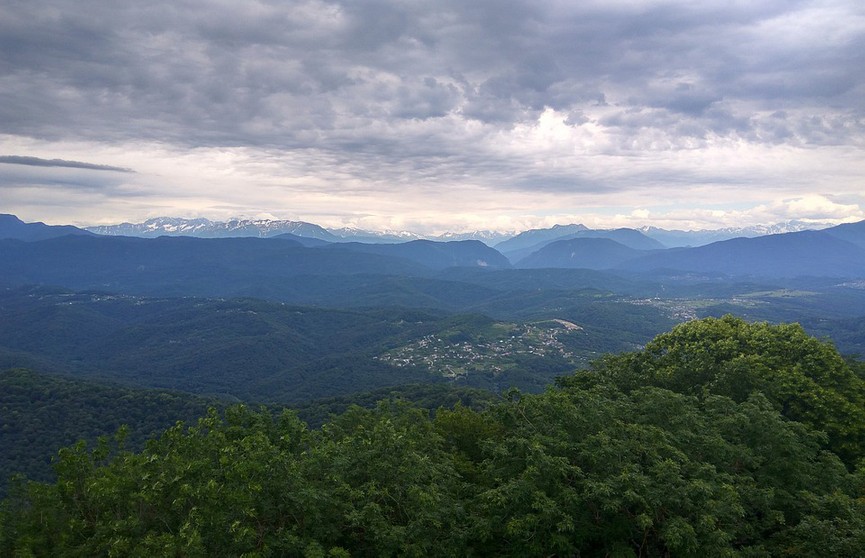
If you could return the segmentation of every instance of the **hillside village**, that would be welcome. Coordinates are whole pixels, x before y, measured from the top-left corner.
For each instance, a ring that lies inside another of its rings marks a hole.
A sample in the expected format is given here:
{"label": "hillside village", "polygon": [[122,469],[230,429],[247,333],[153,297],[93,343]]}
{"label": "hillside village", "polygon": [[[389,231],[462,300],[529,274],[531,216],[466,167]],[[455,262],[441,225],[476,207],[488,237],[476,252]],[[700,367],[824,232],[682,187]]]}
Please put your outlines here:
{"label": "hillside village", "polygon": [[577,355],[571,346],[575,335],[586,335],[581,326],[565,320],[553,319],[524,324],[496,323],[484,334],[470,335],[459,330],[427,335],[417,341],[388,351],[376,358],[380,361],[398,367],[422,367],[433,373],[454,379],[477,373],[496,375],[507,369],[515,367],[522,359],[535,357],[542,358],[556,357],[566,360],[575,367],[585,363],[585,359]]}

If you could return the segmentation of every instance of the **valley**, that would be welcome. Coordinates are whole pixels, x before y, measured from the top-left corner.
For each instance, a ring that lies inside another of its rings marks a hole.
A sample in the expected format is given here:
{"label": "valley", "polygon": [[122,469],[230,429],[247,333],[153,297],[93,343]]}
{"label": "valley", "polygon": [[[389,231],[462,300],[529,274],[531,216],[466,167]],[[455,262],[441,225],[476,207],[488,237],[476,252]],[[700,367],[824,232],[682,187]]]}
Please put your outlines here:
{"label": "valley", "polygon": [[[536,492],[558,476],[562,461],[586,460],[578,471],[598,471],[580,499],[605,506],[616,493],[636,493],[646,481],[630,482],[617,466],[642,467],[646,452],[688,457],[701,465],[677,475],[706,486],[704,471],[721,471],[712,486],[729,482],[727,450],[716,445],[723,437],[735,451],[764,452],[738,461],[760,463],[777,454],[809,455],[798,466],[820,471],[821,481],[797,480],[803,488],[833,482],[833,498],[855,498],[845,465],[861,456],[865,367],[865,300],[861,224],[827,232],[723,241],[697,248],[662,248],[636,230],[591,231],[581,227],[561,227],[513,238],[506,253],[476,240],[413,240],[393,243],[323,240],[319,229],[302,227],[272,237],[112,237],[80,231],[0,220],[0,315],[0,544],[0,552],[37,539],[16,535],[26,528],[46,539],[45,548],[61,548],[53,533],[122,518],[115,531],[152,516],[170,518],[180,501],[217,518],[228,490],[265,536],[286,531],[283,526],[263,527],[272,508],[260,486],[284,502],[287,494],[346,501],[344,485],[364,509],[382,509],[376,490],[358,479],[388,473],[373,486],[382,486],[411,459],[415,470],[451,471],[432,484],[416,478],[400,482],[384,501],[406,506],[399,491],[437,490],[451,482],[453,505],[420,506],[452,521],[471,505],[463,521],[482,521],[500,511],[482,505],[489,490],[506,491],[516,481]],[[91,487],[73,496],[112,513],[48,529],[29,510],[72,517],[79,512],[63,498],[75,486]],[[663,470],[674,461],[661,457],[646,470],[661,495],[677,485]],[[525,472],[542,465],[549,474],[499,483],[527,448]],[[810,421],[828,435],[788,421],[765,398],[784,398],[794,420]],[[789,475],[773,480],[754,464],[762,486],[786,487]],[[798,527],[798,511],[777,502],[777,514]],[[325,526],[344,523],[329,505],[319,513]],[[396,512],[375,522],[389,529],[406,521]],[[311,459],[304,477],[286,477],[286,470]],[[320,471],[346,466],[327,479],[345,478],[340,486],[321,480]],[[299,478],[297,488],[270,485],[283,478]],[[688,390],[719,392],[700,403]],[[123,494],[118,503],[97,503],[102,495]],[[122,512],[124,504],[144,494],[146,502]],[[846,541],[857,527],[831,529]],[[598,483],[611,483],[600,498],[591,495]],[[458,545],[490,543],[467,535]],[[123,487],[98,488],[126,475]],[[749,487],[730,502],[748,501]],[[341,537],[314,535],[312,544]],[[741,487],[756,482],[746,470]],[[571,479],[551,494],[571,489]],[[83,544],[100,539],[88,531]]]}
{"label": "valley", "polygon": [[[132,424],[136,448],[160,426],[116,409],[90,420],[86,408],[98,409],[85,395],[114,389],[118,398],[173,402],[153,417],[188,419],[207,406],[222,408],[237,402],[299,408],[314,425],[326,422],[330,412],[343,412],[353,401],[371,405],[380,397],[404,397],[430,408],[469,401],[489,401],[514,388],[524,393],[541,393],[558,379],[588,368],[605,355],[641,350],[655,337],[685,321],[731,314],[751,321],[800,322],[808,333],[831,341],[852,360],[865,353],[865,290],[855,261],[832,260],[832,267],[820,267],[832,253],[812,253],[813,275],[753,274],[716,272],[702,256],[707,249],[723,263],[722,249],[740,249],[744,240],[705,247],[693,265],[640,269],[625,267],[620,256],[656,257],[667,252],[637,230],[592,231],[582,227],[562,227],[511,237],[507,253],[539,263],[521,266],[482,242],[415,240],[397,243],[331,242],[317,228],[294,228],[313,236],[277,235],[270,238],[114,237],[7,220],[0,244],[0,373],[9,384],[0,404],[12,418],[0,425],[0,439],[19,445],[22,436],[32,439],[33,452],[7,454],[4,471],[25,470],[49,479],[48,460],[72,435],[44,438],[32,425],[50,421],[11,395],[64,381],[35,395],[76,426],[89,441],[114,432],[120,423]],[[859,249],[862,226],[845,226],[821,236],[764,237],[745,245],[750,258],[761,257],[750,248],[775,250],[793,244],[805,259],[814,240],[827,239],[832,247],[844,243],[844,254]],[[683,263],[681,248],[668,252]],[[826,275],[828,270],[847,270],[844,275]]]}

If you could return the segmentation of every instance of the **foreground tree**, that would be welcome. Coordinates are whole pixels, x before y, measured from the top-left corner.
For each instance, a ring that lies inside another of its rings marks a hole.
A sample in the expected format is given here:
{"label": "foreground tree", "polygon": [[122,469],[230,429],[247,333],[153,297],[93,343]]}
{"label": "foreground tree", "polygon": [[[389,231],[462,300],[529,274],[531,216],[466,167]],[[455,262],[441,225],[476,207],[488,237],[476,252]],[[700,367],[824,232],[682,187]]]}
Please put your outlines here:
{"label": "foreground tree", "polygon": [[642,352],[605,358],[594,369],[567,377],[541,395],[508,394],[507,400],[480,413],[460,406],[430,415],[407,405],[383,402],[374,411],[353,407],[312,432],[289,411],[278,416],[237,406],[202,418],[194,427],[175,426],[139,453],[119,451],[110,457],[107,440],[89,452],[81,443],[60,452],[56,484],[20,483],[0,510],[0,556],[695,556],[861,556],[865,547],[865,470],[858,468],[859,379],[828,345],[802,335],[799,327],[749,324],[728,318],[689,323],[659,337]]}
{"label": "foreground tree", "polygon": [[788,419],[799,421],[828,434],[830,447],[851,467],[865,454],[865,380],[858,375],[830,343],[808,336],[798,324],[771,325],[766,323],[749,323],[732,316],[717,319],[711,318],[684,323],[652,340],[643,351],[603,357],[595,366],[595,371],[626,392],[650,384],[680,393],[704,396],[710,394],[727,396],[739,403],[755,392],[761,392]]}

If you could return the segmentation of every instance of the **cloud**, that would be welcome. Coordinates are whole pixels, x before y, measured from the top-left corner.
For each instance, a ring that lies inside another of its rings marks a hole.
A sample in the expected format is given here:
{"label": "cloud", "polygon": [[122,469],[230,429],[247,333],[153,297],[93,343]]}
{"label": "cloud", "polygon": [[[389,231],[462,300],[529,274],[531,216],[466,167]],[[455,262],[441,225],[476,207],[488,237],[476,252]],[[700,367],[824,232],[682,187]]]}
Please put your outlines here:
{"label": "cloud", "polygon": [[131,173],[135,171],[126,168],[107,165],[103,165],[58,159],[46,159],[29,156],[4,156],[0,155],[0,163],[44,167],[57,167],[92,170]]}
{"label": "cloud", "polygon": [[[862,107],[853,94],[862,83],[861,28],[851,24],[862,12],[843,3],[834,11],[849,22],[833,41],[797,42],[784,35],[809,29],[801,20],[813,11],[802,3],[768,3],[762,8],[712,3],[702,7],[676,2],[583,7],[519,1],[407,5],[394,2],[301,2],[282,5],[259,2],[215,6],[198,2],[106,5],[84,0],[72,11],[23,4],[5,7],[6,107],[2,117],[20,132],[50,136],[68,134],[168,140],[199,145],[268,145],[288,148],[307,144],[306,131],[315,130],[324,146],[338,144],[349,128],[372,140],[388,138],[393,128],[375,124],[455,115],[503,127],[534,120],[547,107],[562,111],[580,110],[604,97],[636,111],[657,108],[655,127],[666,127],[665,119],[683,115],[699,120],[718,100],[727,100],[733,113],[748,110],[738,102],[757,98],[787,105],[806,105],[813,97],[837,99]],[[825,16],[816,23],[828,32],[832,19]]]}
{"label": "cloud", "polygon": [[[245,189],[251,214],[291,205],[323,215],[379,214],[379,206],[423,215],[438,191],[453,203],[508,207],[526,203],[540,215],[557,202],[565,216],[584,206],[642,206],[668,196],[712,207],[723,196],[745,198],[756,205],[832,192],[855,194],[865,147],[865,6],[854,0],[772,0],[753,2],[650,0],[564,2],[557,0],[398,2],[394,0],[312,0],[215,3],[202,0],[124,2],[39,0],[0,5],[0,110],[5,152],[63,156],[64,167],[139,173],[117,184],[151,196],[150,207],[242,207],[230,191]],[[76,167],[76,159],[97,159],[111,164]],[[395,194],[418,200],[393,205]],[[338,206],[363,201],[363,208]]]}
{"label": "cloud", "polygon": [[822,195],[810,195],[804,197],[782,200],[767,207],[763,206],[754,209],[757,211],[764,211],[773,218],[780,220],[796,219],[805,220],[853,221],[865,219],[865,213],[858,203],[841,203]]}

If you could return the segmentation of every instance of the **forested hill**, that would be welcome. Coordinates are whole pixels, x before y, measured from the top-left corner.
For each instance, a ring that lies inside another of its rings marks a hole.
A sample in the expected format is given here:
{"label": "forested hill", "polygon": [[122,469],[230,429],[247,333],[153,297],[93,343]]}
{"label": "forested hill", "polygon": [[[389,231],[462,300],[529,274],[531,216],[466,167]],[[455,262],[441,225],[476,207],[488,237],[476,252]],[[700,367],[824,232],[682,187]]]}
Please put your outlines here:
{"label": "forested hill", "polygon": [[[143,389],[41,373],[24,369],[0,370],[0,449],[0,498],[5,497],[9,479],[21,473],[31,480],[50,481],[55,479],[51,463],[60,449],[83,439],[92,445],[102,436],[112,437],[123,425],[126,434],[125,449],[139,451],[144,448],[146,440],[157,437],[180,420],[192,424],[210,408],[222,411],[238,399],[205,397],[177,391]],[[310,425],[318,427],[335,414],[343,412],[352,404],[371,407],[381,399],[398,398],[431,410],[441,407],[451,408],[458,403],[468,406],[480,408],[497,399],[496,395],[489,391],[441,384],[416,384],[391,387],[369,392],[358,392],[351,395],[306,401],[296,407],[301,418]]]}
{"label": "forested hill", "polygon": [[0,477],[0,495],[5,495],[7,482],[12,474],[26,474],[28,478],[46,481],[53,478],[50,462],[59,449],[83,439],[93,443],[100,436],[111,436],[123,425],[128,426],[127,448],[141,450],[146,440],[157,436],[178,421],[194,422],[212,407],[221,409],[229,405],[231,401],[200,397],[186,393],[161,390],[144,390],[38,373],[23,369],[0,370]]}
{"label": "forested hill", "polygon": [[862,367],[853,368],[827,343],[808,337],[798,325],[773,326],[728,317],[687,322],[656,338],[643,350],[604,358],[587,371],[562,378],[555,387],[539,395],[508,393],[507,400],[481,412],[460,407],[431,414],[403,404],[386,401],[373,411],[352,407],[317,430],[310,430],[292,413],[253,412],[243,406],[209,414],[194,425],[173,427],[139,453],[76,446],[60,452],[57,483],[20,485],[0,510],[0,555],[366,556],[861,556],[865,545],[865,386]]}
{"label": "forested hill", "polygon": [[[25,367],[94,379],[105,379],[134,386],[178,390],[205,395],[227,395],[246,402],[293,403],[410,383],[454,382],[495,391],[510,387],[537,391],[599,350],[620,350],[651,338],[668,320],[649,321],[636,333],[608,333],[603,324],[568,330],[550,318],[528,323],[503,322],[478,314],[450,315],[440,311],[400,308],[335,309],[294,306],[254,299],[145,298],[38,288],[0,291],[0,368]],[[603,305],[609,321],[620,315],[642,316],[623,304]],[[556,314],[566,320],[570,314],[563,309]],[[593,297],[582,308],[590,309],[595,302]]]}

